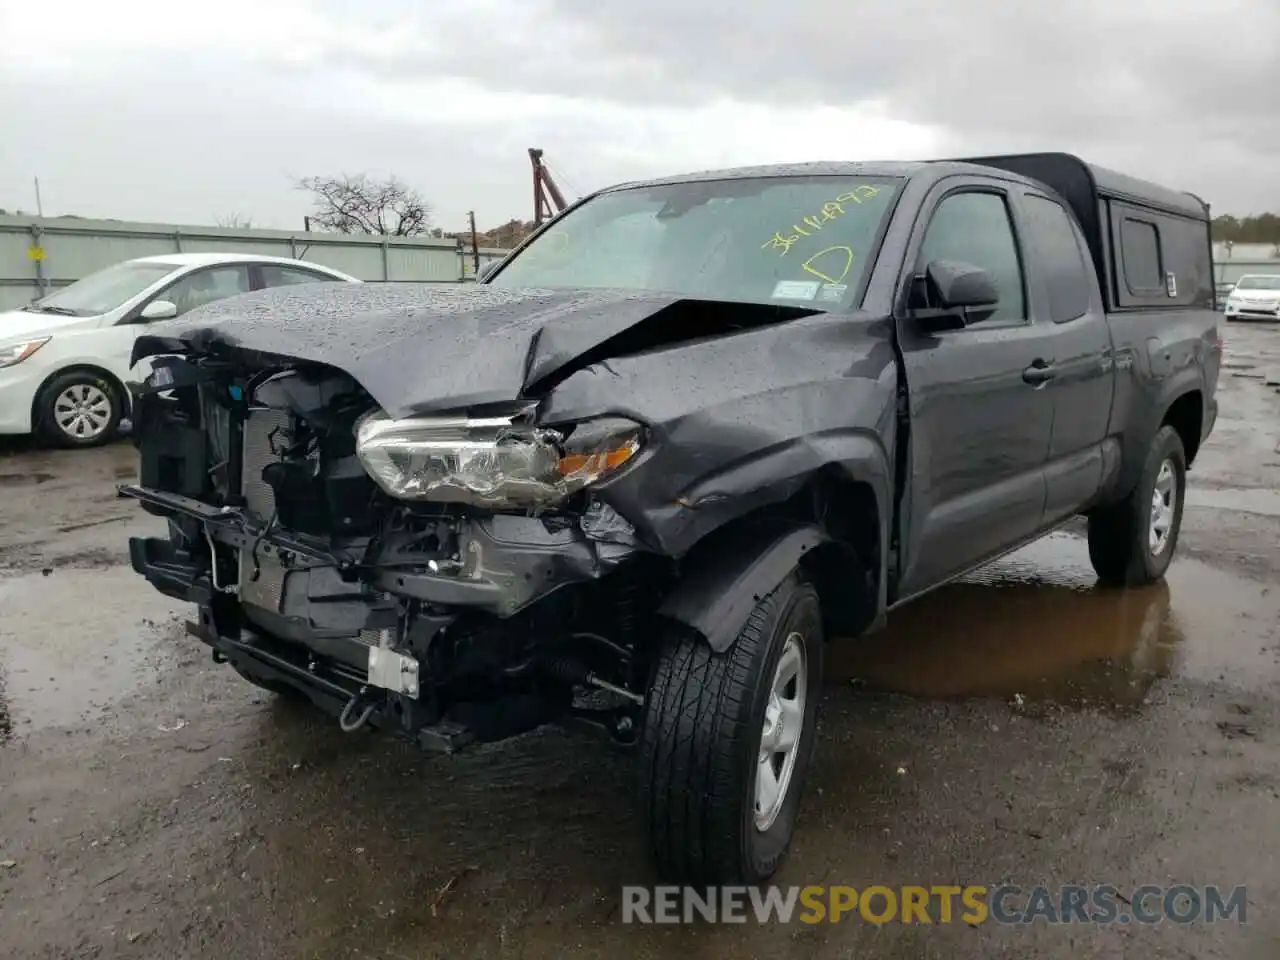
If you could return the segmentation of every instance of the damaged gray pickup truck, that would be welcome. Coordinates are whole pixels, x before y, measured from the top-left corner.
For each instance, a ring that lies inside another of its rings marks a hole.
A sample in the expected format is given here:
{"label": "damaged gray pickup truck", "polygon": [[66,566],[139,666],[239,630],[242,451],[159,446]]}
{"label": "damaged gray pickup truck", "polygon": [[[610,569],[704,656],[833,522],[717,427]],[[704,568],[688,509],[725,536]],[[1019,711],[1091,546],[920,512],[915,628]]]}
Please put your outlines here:
{"label": "damaged gray pickup truck", "polygon": [[856,642],[895,606],[1084,514],[1098,577],[1121,588],[1161,578],[1177,545],[1187,470],[1214,422],[1220,359],[1207,208],[1202,201],[1054,153],[918,163],[822,164],[723,171],[617,186],[586,197],[544,227],[477,285],[307,285],[240,296],[155,327],[134,350],[147,375],[133,386],[140,478],[120,491],[168,521],[168,537],[131,540],[132,565],[164,594],[199,605],[188,630],[252,684],[304,697],[339,719],[342,729],[383,728],[445,753],[570,718],[589,719],[635,752],[641,821],[660,874],[687,882],[758,882],[774,873],[789,846],[814,741],[824,642]]}

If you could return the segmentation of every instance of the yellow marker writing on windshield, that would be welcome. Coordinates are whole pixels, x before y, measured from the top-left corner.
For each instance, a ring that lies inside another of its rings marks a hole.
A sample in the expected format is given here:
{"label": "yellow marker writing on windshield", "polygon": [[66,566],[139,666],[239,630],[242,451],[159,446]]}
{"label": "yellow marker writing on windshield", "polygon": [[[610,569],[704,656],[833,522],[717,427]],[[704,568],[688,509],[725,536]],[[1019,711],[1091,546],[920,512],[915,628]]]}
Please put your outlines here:
{"label": "yellow marker writing on windshield", "polygon": [[[827,247],[810,257],[801,265],[804,270],[831,284],[841,283],[849,273],[855,258],[853,250],[846,245]],[[823,260],[825,258],[821,271],[814,266],[815,261]]]}
{"label": "yellow marker writing on windshield", "polygon": [[800,240],[800,235],[783,235],[780,231],[762,245],[760,249],[766,249],[771,248],[780,250],[782,255],[786,254],[792,246]]}
{"label": "yellow marker writing on windshield", "polygon": [[868,185],[860,185],[853,190],[837,197],[837,201],[842,202],[851,202],[862,203],[863,199],[868,199],[876,196],[880,192],[879,188]]}
{"label": "yellow marker writing on windshield", "polygon": [[[761,249],[777,249],[783,257],[803,237],[807,237],[823,229],[824,224],[842,216],[846,213],[844,203],[860,203],[876,196],[882,191],[877,187],[865,184],[856,187],[823,204],[819,213],[804,216],[798,223],[793,223],[787,231],[779,231],[762,245]],[[849,248],[827,248],[829,249],[845,249]],[[809,271],[821,276],[815,271]]]}

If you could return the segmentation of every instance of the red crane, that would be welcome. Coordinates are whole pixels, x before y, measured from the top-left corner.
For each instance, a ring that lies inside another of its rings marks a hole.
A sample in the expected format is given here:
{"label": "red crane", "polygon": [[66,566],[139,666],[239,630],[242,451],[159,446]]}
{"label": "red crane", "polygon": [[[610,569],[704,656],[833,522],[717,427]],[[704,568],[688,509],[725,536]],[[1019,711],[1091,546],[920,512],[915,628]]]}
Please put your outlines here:
{"label": "red crane", "polygon": [[528,152],[532,164],[534,207],[534,226],[539,228],[545,219],[549,219],[564,209],[566,205],[563,195],[543,160],[543,150],[538,148],[529,148]]}

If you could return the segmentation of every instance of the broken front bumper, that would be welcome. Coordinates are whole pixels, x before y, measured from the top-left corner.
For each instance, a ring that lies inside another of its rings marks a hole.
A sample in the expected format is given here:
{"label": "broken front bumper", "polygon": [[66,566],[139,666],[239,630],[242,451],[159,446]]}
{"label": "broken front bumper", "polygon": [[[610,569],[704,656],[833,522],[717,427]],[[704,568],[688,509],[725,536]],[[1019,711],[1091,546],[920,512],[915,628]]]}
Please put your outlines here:
{"label": "broken front bumper", "polygon": [[[125,484],[118,491],[145,504],[152,513],[195,520],[207,540],[227,545],[242,556],[262,554],[270,558],[285,581],[279,585],[279,614],[307,620],[310,606],[373,593],[508,617],[564,584],[600,578],[634,553],[633,546],[591,539],[577,526],[551,526],[533,517],[495,515],[460,521],[459,539],[462,562],[446,556],[418,555],[415,562],[399,554],[393,564],[368,553],[368,542],[336,548],[322,539],[303,536],[256,523],[244,510],[226,507],[218,508],[182,495]],[[234,591],[233,586],[209,581],[201,591],[194,566],[177,560],[174,539],[133,538],[129,545],[134,568],[165,594],[196,602],[211,591]],[[306,579],[303,590],[291,589],[292,578]]]}
{"label": "broken front bumper", "polygon": [[[198,618],[188,623],[188,632],[212,647],[214,656],[264,686],[295,688],[346,724],[364,722],[409,734],[430,750],[455,750],[469,735],[434,714],[419,656],[427,644],[401,635],[408,601],[420,601],[415,622],[433,634],[462,613],[489,615],[495,621],[508,618],[562,586],[601,577],[635,552],[630,545],[591,540],[580,526],[550,525],[537,518],[494,516],[458,520],[457,553],[452,557],[398,553],[383,557],[373,540],[328,541],[262,525],[247,510],[214,507],[187,496],[125,484],[119,494],[138,500],[148,512],[169,518],[171,536],[130,539],[131,565],[165,595],[198,605]],[[230,574],[232,557],[239,558],[239,572]]]}

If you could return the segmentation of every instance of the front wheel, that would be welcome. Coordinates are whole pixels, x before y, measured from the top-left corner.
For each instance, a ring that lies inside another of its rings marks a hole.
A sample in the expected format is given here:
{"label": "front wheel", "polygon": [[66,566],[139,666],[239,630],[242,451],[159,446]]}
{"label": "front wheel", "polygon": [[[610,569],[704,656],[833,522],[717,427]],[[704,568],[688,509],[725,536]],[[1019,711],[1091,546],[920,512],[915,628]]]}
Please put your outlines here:
{"label": "front wheel", "polygon": [[816,590],[794,574],[755,606],[730,649],[719,655],[691,631],[673,625],[658,656],[649,693],[639,755],[642,811],[658,871],[675,882],[719,884],[763,882],[777,870],[789,847],[814,740],[822,667],[822,622]]}
{"label": "front wheel", "polygon": [[1171,426],[1164,426],[1156,434],[1136,486],[1125,499],[1114,505],[1100,509],[1089,516],[1088,533],[1089,554],[1096,573],[1104,583],[1121,586],[1137,586],[1155,582],[1163,576],[1172,559],[1180,531],[1186,480],[1186,456],[1180,436]]}
{"label": "front wheel", "polygon": [[118,389],[104,377],[87,370],[74,370],[57,376],[42,389],[36,401],[35,418],[37,432],[47,442],[64,447],[90,447],[106,443],[116,435],[123,412],[123,400]]}

